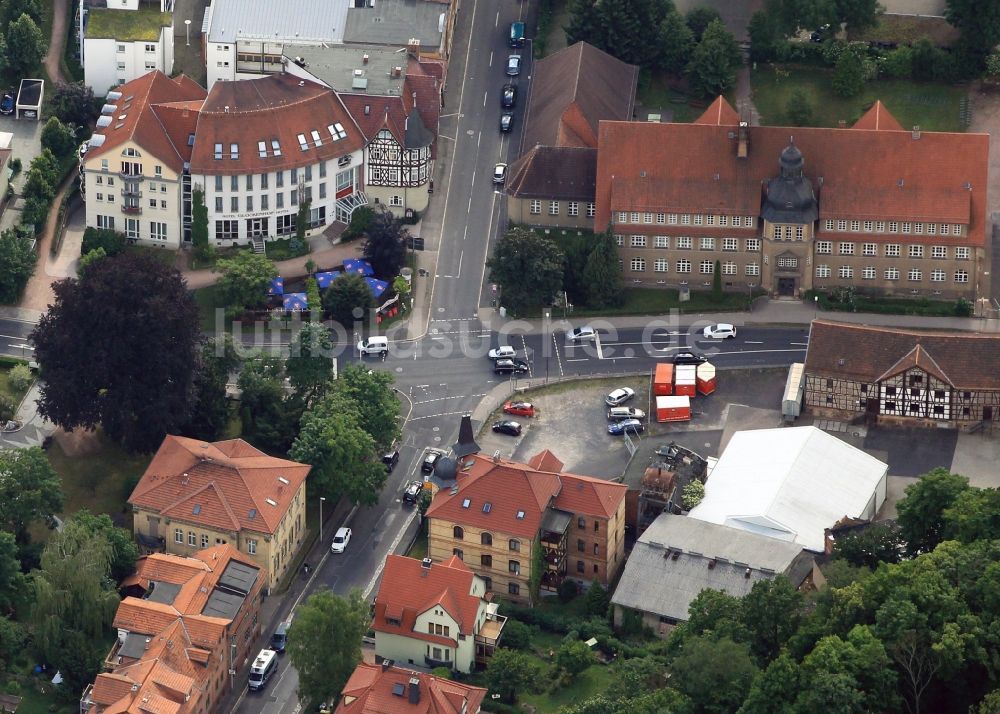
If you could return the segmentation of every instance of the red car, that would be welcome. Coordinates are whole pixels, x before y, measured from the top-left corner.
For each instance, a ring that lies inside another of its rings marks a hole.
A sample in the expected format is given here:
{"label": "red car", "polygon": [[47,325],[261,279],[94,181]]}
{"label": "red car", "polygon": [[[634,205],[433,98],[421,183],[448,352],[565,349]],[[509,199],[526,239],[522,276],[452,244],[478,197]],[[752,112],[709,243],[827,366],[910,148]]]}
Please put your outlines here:
{"label": "red car", "polygon": [[535,416],[535,409],[531,403],[518,401],[508,401],[504,403],[503,408],[504,413],[531,418]]}

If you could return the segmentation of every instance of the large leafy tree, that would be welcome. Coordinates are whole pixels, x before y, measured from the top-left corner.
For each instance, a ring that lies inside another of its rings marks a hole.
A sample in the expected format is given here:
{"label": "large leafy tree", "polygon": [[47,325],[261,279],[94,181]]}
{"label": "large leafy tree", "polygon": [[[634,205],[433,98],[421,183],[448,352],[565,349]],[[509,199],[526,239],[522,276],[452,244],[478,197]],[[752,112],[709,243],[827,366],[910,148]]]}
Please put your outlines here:
{"label": "large leafy tree", "polygon": [[844,559],[853,565],[867,567],[874,570],[881,562],[896,563],[900,561],[906,544],[896,524],[887,522],[875,524],[858,533],[852,533],[837,539],[834,546],[834,556]]}
{"label": "large leafy tree", "polygon": [[290,346],[290,356],[286,362],[285,369],[291,385],[306,404],[317,394],[321,393],[332,380],[333,337],[329,328],[317,322],[305,323],[293,339]]}
{"label": "large leafy tree", "polygon": [[36,70],[47,50],[47,45],[43,33],[34,19],[29,14],[23,13],[7,27],[3,57],[5,67],[8,73],[18,76],[24,76]]}
{"label": "large leafy tree", "polygon": [[700,41],[695,48],[686,70],[693,90],[705,96],[714,96],[727,93],[735,84],[737,70],[741,62],[741,56],[738,44],[732,34],[728,32],[720,20],[713,20],[706,28]]}
{"label": "large leafy tree", "polygon": [[586,643],[580,640],[575,640],[561,644],[556,653],[556,664],[561,669],[572,679],[590,667],[595,661],[594,654]]}
{"label": "large leafy tree", "polygon": [[594,235],[594,244],[588,256],[583,273],[584,283],[587,288],[587,307],[599,309],[621,305],[625,298],[622,274],[619,268],[619,257],[610,225],[607,231]]}
{"label": "large leafy tree", "polygon": [[344,497],[363,505],[372,505],[376,502],[387,475],[378,453],[374,439],[362,427],[356,404],[348,398],[336,392],[331,392],[316,400],[302,415],[299,432],[289,452],[290,459],[314,466],[309,477],[312,487],[320,494],[333,499]]}
{"label": "large leafy tree", "polygon": [[954,48],[967,75],[972,75],[984,69],[986,58],[1000,42],[1000,0],[948,0],[945,12],[945,16],[948,22],[959,30],[960,36]]}
{"label": "large leafy tree", "polygon": [[192,193],[192,208],[191,239],[195,254],[201,261],[208,258],[212,251],[209,239],[208,210],[204,200],[204,191],[196,188]]}
{"label": "large leafy tree", "polygon": [[920,477],[917,481],[906,488],[903,499],[897,503],[897,521],[900,527],[900,531],[912,554],[933,550],[945,537],[944,512],[953,506],[960,495],[969,488],[968,479],[958,474],[951,473],[942,468],[937,468]]}
{"label": "large leafy tree", "polygon": [[64,159],[76,150],[77,146],[75,131],[56,117],[52,115],[44,125],[41,136],[41,145],[52,152],[58,159]]}
{"label": "large leafy tree", "polygon": [[64,124],[72,124],[80,127],[88,125],[96,116],[95,105],[95,98],[92,89],[82,81],[70,83],[58,83],[51,90],[46,92],[49,103],[49,111]]}
{"label": "large leafy tree", "polygon": [[601,25],[601,14],[596,0],[569,0],[568,8],[569,22],[563,29],[566,35],[567,43],[571,45],[582,40],[602,49],[604,43],[599,40]]}
{"label": "large leafy tree", "polygon": [[23,544],[29,540],[28,527],[38,521],[52,522],[53,516],[61,512],[64,506],[64,497],[60,479],[50,464],[44,451],[37,447],[23,449],[0,449],[0,526],[3,530],[14,534],[18,542]]}
{"label": "large leafy tree", "polygon": [[840,56],[836,63],[831,81],[832,88],[840,97],[853,97],[860,93],[864,86],[864,68],[862,60],[857,52],[847,49]]}
{"label": "large leafy tree", "polygon": [[398,275],[406,260],[406,243],[408,232],[393,213],[383,207],[374,212],[373,218],[367,229],[367,239],[364,246],[364,257],[372,266],[377,277],[389,280]]}
{"label": "large leafy tree", "polygon": [[202,345],[193,386],[194,394],[194,404],[189,420],[181,430],[184,435],[207,441],[213,441],[221,437],[228,426],[230,413],[227,390],[230,373],[237,369],[241,362],[234,349],[230,336],[225,336],[205,341]]}
{"label": "large leafy tree", "polygon": [[490,691],[500,695],[500,700],[505,703],[513,704],[517,699],[518,694],[523,693],[529,690],[537,672],[528,655],[523,652],[501,647],[496,649],[487,666],[486,675]]}
{"label": "large leafy tree", "polygon": [[335,387],[339,393],[353,401],[360,425],[374,440],[378,449],[388,448],[400,435],[400,403],[393,386],[394,380],[391,373],[379,370],[370,370],[358,365],[348,365],[340,373]]}
{"label": "large leafy tree", "polygon": [[[25,577],[21,571],[21,565],[18,558],[18,546],[14,534],[6,531],[0,531],[0,608],[9,611],[25,594]],[[0,632],[0,650],[2,650],[3,636]]]}
{"label": "large leafy tree", "polygon": [[943,514],[945,537],[968,543],[980,540],[1000,540],[1000,489],[992,488],[983,489],[971,487],[959,493],[950,507],[946,508]]}
{"label": "large leafy tree", "polygon": [[267,291],[271,282],[278,274],[273,262],[265,256],[248,251],[241,251],[234,258],[217,260],[215,271],[221,271],[222,275],[216,285],[218,295],[232,315],[246,309],[260,305],[267,299]]}
{"label": "large leafy tree", "polygon": [[345,326],[350,326],[357,320],[363,320],[373,303],[371,290],[362,276],[356,273],[348,273],[333,282],[326,290],[322,298],[322,308],[333,319]]}
{"label": "large leafy tree", "polygon": [[80,280],[64,280],[54,284],[55,302],[32,333],[36,359],[45,375],[39,402],[39,413],[65,429],[102,427],[110,437],[131,451],[151,451],[159,445],[165,435],[180,430],[191,413],[194,372],[199,346],[197,308],[179,273],[151,255],[127,253],[91,264]]}
{"label": "large leafy tree", "polygon": [[678,75],[682,73],[690,58],[691,52],[695,44],[694,35],[682,16],[674,10],[667,13],[660,25],[659,30],[658,42],[660,54],[658,64],[662,69],[672,74]]}
{"label": "large leafy tree", "polygon": [[752,653],[758,664],[765,665],[776,657],[787,642],[797,629],[802,615],[803,597],[786,577],[778,577],[772,580],[765,579],[755,582],[750,591],[742,600],[741,620],[749,630],[749,641]]}
{"label": "large leafy tree", "polygon": [[92,534],[103,536],[109,547],[109,562],[108,571],[110,576],[116,583],[133,573],[139,555],[138,547],[129,530],[116,527],[108,514],[93,515],[85,508],[73,515],[72,521],[75,527]]}
{"label": "large leafy tree", "polygon": [[0,302],[10,304],[18,301],[26,285],[36,268],[37,256],[28,240],[17,231],[12,229],[0,231]]}
{"label": "large leafy tree", "polygon": [[502,303],[517,312],[525,308],[548,304],[562,286],[564,270],[564,255],[554,242],[529,229],[517,227],[510,230],[498,240],[492,257],[487,264],[490,270],[490,280],[502,286]]}
{"label": "large leafy tree", "polygon": [[723,714],[737,709],[749,690],[757,670],[750,657],[748,647],[726,638],[715,640],[697,637],[685,642],[683,648],[670,665],[671,685],[690,698],[696,711]]}
{"label": "large leafy tree", "polygon": [[328,701],[338,695],[362,657],[361,644],[369,623],[369,608],[358,590],[353,590],[347,598],[341,597],[328,590],[323,590],[309,597],[297,610],[288,633],[288,650],[291,661],[299,674],[300,693],[313,702]]}
{"label": "large leafy tree", "polygon": [[284,385],[283,361],[275,357],[260,356],[247,360],[240,373],[237,384],[241,393],[240,400],[242,432],[245,439],[259,448],[273,454],[286,454],[295,438],[298,422],[303,410],[302,401],[296,396],[287,394]]}
{"label": "large leafy tree", "polygon": [[704,5],[700,5],[691,9],[685,16],[686,23],[690,29],[696,42],[700,42],[706,30],[712,22],[717,21],[721,23],[722,19],[718,11],[714,8]]}

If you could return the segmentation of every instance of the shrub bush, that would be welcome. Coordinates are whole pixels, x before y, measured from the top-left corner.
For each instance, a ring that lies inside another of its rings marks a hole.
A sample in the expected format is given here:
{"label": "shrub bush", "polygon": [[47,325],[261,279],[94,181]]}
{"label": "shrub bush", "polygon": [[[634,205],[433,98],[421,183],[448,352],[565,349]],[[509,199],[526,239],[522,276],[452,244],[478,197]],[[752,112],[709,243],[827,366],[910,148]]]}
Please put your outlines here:
{"label": "shrub bush", "polygon": [[574,580],[567,578],[561,582],[558,588],[558,596],[561,602],[567,603],[574,599],[577,595],[579,590],[577,584]]}
{"label": "shrub bush", "polygon": [[374,209],[368,206],[363,206],[358,208],[352,213],[350,223],[341,236],[341,240],[345,242],[354,240],[365,234],[374,219]]}
{"label": "shrub bush", "polygon": [[112,230],[87,227],[84,232],[81,254],[82,256],[98,248],[103,248],[107,256],[114,256],[124,251],[126,244],[126,239],[124,233],[118,233]]}
{"label": "shrub bush", "polygon": [[18,364],[11,369],[8,374],[8,379],[11,387],[18,392],[27,390],[30,385],[34,381],[34,377],[29,367],[23,364]]}
{"label": "shrub bush", "polygon": [[511,649],[524,650],[529,648],[532,635],[532,628],[520,621],[512,619],[505,624],[503,632],[503,645]]}
{"label": "shrub bush", "polygon": [[0,422],[5,422],[14,418],[17,406],[12,398],[6,395],[0,394]]}

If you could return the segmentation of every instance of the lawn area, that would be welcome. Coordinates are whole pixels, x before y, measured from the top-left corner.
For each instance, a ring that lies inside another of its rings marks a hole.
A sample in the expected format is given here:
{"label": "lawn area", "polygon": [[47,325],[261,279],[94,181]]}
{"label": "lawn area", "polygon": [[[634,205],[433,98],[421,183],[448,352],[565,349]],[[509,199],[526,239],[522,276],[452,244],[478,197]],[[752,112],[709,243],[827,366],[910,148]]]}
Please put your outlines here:
{"label": "lawn area", "polygon": [[[220,309],[224,311],[225,306],[220,303],[217,294],[217,289],[214,285],[196,289],[193,292],[194,298],[198,308],[201,329],[208,332],[215,332],[217,328],[217,322],[216,309]],[[225,329],[228,330],[231,324],[231,318],[223,317]]]}
{"label": "lawn area", "polygon": [[147,41],[154,42],[160,40],[161,28],[171,26],[172,14],[167,12],[162,13],[152,8],[142,8],[138,10],[118,10],[99,8],[91,8],[88,13],[87,36],[93,38],[108,38],[120,41]]}
{"label": "lawn area", "polygon": [[831,86],[831,70],[806,67],[763,65],[751,72],[754,102],[760,114],[762,124],[784,126],[790,123],[784,115],[789,96],[794,90],[801,89],[808,98],[813,111],[815,126],[836,127],[839,120],[845,120],[850,126],[877,100],[881,100],[905,129],[917,125],[928,131],[963,132],[964,128],[960,116],[961,103],[966,94],[966,88],[949,85],[886,79],[867,83],[859,95],[848,100],[833,93]]}
{"label": "lawn area", "polygon": [[[708,106],[709,101],[693,98],[673,88],[669,84],[667,75],[660,73],[653,74],[646,69],[640,73],[636,95],[636,115],[639,121],[646,121],[649,113],[660,114],[662,122],[690,123],[699,117]],[[735,106],[734,97],[726,98]]]}
{"label": "lawn area", "polygon": [[293,249],[292,242],[293,238],[283,238],[266,240],[265,247],[266,256],[273,261],[280,261],[307,255],[309,252],[308,242],[303,241],[299,244],[298,249]]}
{"label": "lawn area", "polygon": [[101,434],[95,437],[98,448],[90,453],[69,457],[55,440],[47,452],[50,463],[61,478],[66,504],[61,516],[66,517],[85,507],[95,514],[107,513],[117,522],[133,487],[150,462],[152,455],[133,455],[125,452]]}
{"label": "lawn area", "polygon": [[174,251],[163,248],[159,248],[150,246],[130,245],[125,247],[125,253],[140,254],[147,254],[152,256],[157,260],[169,266],[174,266],[177,259],[177,255]]}
{"label": "lawn area", "polygon": [[421,531],[409,549],[406,553],[406,556],[415,559],[421,560],[427,556],[428,543],[427,540],[427,535],[422,532]]}
{"label": "lawn area", "polygon": [[594,664],[575,678],[571,686],[561,688],[553,692],[547,692],[543,694],[526,694],[519,697],[519,702],[532,705],[539,714],[554,713],[562,707],[578,703],[605,691],[611,683],[611,675],[609,669],[606,665]]}

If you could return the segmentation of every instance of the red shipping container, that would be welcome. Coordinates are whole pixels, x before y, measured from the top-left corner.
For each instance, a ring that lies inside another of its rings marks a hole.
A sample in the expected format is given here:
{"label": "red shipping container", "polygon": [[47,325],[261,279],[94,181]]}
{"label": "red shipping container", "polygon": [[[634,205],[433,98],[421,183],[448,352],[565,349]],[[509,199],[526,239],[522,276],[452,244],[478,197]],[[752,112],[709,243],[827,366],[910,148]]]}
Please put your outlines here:
{"label": "red shipping container", "polygon": [[674,394],[692,397],[696,395],[696,365],[678,365],[675,369],[674,390]]}
{"label": "red shipping container", "polygon": [[656,418],[657,422],[666,422],[689,421],[691,417],[690,400],[688,396],[658,396],[656,399]]}
{"label": "red shipping container", "polygon": [[655,371],[653,390],[655,396],[666,396],[673,394],[673,374],[674,366],[669,363],[657,363]]}
{"label": "red shipping container", "polygon": [[716,369],[711,363],[705,362],[697,366],[697,391],[703,395],[708,395],[713,393],[717,387]]}

